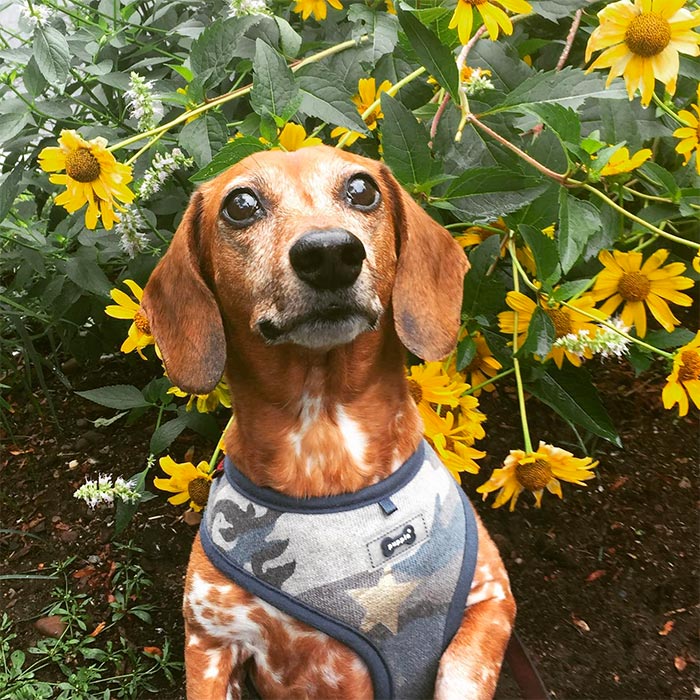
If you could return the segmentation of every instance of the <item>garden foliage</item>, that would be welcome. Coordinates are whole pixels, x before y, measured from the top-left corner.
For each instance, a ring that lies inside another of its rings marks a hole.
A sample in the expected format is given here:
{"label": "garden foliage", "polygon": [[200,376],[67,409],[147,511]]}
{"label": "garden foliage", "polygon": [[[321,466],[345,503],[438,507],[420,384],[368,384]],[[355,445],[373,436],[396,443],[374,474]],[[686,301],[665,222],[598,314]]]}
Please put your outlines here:
{"label": "garden foliage", "polygon": [[[28,1],[17,31],[0,28],[0,141],[2,169],[0,184],[0,298],[3,384],[40,381],[68,355],[87,363],[118,348],[148,354],[159,375],[146,320],[139,314],[137,294],[150,272],[170,240],[194,187],[247,155],[270,147],[291,150],[322,142],[385,161],[401,184],[462,243],[472,265],[464,286],[463,333],[453,356],[431,374],[432,387],[446,390],[423,409],[428,435],[452,470],[478,472],[474,442],[483,432],[475,394],[515,381],[523,410],[524,451],[511,458],[518,481],[492,479],[482,490],[502,488],[497,505],[526,489],[540,499],[544,487],[561,495],[556,476],[579,483],[593,476],[589,459],[574,479],[565,455],[561,474],[554,469],[552,450],[536,451],[526,425],[525,392],[576,428],[583,439],[592,434],[618,444],[618,435],[586,366],[595,355],[631,362],[639,374],[658,356],[668,367],[669,381],[658,386],[659,401],[684,415],[699,398],[700,354],[688,308],[699,273],[698,99],[697,6],[662,0],[615,3],[662,19],[670,29],[668,47],[681,46],[680,59],[651,60],[666,50],[652,25],[647,37],[623,31],[612,63],[594,53],[607,49],[604,25],[615,6],[578,0],[511,0],[500,4],[520,14],[508,16],[494,4],[447,0],[372,1],[210,2]],[[158,409],[158,428],[149,447],[153,456],[163,453],[185,428],[217,438],[216,424],[205,414],[221,401],[200,396],[184,404],[165,376],[143,388],[125,384],[81,394],[122,413]],[[132,330],[103,312],[114,288],[112,316],[133,321]],[[143,492],[146,471],[136,486]]]}

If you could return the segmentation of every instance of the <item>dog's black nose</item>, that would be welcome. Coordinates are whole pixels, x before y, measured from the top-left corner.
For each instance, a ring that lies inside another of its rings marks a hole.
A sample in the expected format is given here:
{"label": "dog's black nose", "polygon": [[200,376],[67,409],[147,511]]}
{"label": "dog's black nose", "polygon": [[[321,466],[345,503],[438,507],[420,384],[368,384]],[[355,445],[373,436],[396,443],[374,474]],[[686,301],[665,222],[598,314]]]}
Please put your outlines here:
{"label": "dog's black nose", "polygon": [[292,246],[289,253],[291,265],[299,278],[317,289],[332,290],[348,287],[354,283],[360,273],[366,254],[363,244],[357,237],[343,229],[327,229],[307,232]]}

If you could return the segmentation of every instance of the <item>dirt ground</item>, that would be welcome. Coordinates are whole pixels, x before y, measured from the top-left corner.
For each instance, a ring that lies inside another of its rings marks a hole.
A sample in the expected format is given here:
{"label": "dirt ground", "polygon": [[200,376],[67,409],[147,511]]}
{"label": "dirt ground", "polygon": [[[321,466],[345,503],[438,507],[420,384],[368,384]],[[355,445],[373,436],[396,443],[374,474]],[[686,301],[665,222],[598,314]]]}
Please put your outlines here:
{"label": "dirt ground", "polygon": [[[697,506],[698,420],[693,416],[680,419],[660,406],[661,373],[654,370],[637,379],[625,364],[611,363],[592,367],[594,377],[624,443],[623,450],[601,440],[590,446],[590,453],[600,460],[597,477],[586,488],[564,485],[564,501],[545,496],[542,510],[535,509],[525,495],[514,513],[479,502],[474,490],[512,448],[521,447],[515,395],[506,389],[480,397],[488,418],[482,474],[465,478],[465,487],[501,549],[518,603],[517,628],[553,698],[691,698],[700,694],[698,635],[698,529]],[[57,421],[52,416],[45,393],[36,392],[33,399],[18,389],[10,394],[12,431],[0,431],[0,571],[6,574],[34,572],[73,555],[77,557],[71,567],[74,584],[95,598],[94,621],[103,619],[109,592],[109,566],[116,554],[111,539],[113,518],[109,511],[93,513],[71,495],[87,476],[94,478],[100,471],[128,477],[143,467],[156,415],[150,414],[128,428],[123,421],[98,429],[89,421],[116,413],[83,400],[55,380],[49,389]],[[161,646],[166,635],[172,639],[176,655],[182,655],[182,626],[179,609],[185,565],[195,528],[183,520],[183,509],[170,506],[162,496],[147,502],[119,541],[131,540],[146,551],[141,563],[154,582],[145,601],[155,606],[152,626],[126,619],[119,630],[135,647]],[[33,623],[48,604],[52,583],[39,580],[0,580],[0,605],[16,622],[17,646],[26,649],[39,638]],[[89,370],[75,369],[68,379],[76,391],[130,380],[142,387],[150,377],[146,364],[117,357]],[[579,452],[572,431],[533,399],[529,401],[533,437]],[[199,437],[186,432],[169,451],[177,460],[194,444],[196,459],[207,459],[209,447]],[[507,670],[497,696],[502,699],[521,697]],[[176,688],[164,686],[157,696],[166,700],[183,698],[181,676]],[[2,529],[26,532],[34,538]]]}

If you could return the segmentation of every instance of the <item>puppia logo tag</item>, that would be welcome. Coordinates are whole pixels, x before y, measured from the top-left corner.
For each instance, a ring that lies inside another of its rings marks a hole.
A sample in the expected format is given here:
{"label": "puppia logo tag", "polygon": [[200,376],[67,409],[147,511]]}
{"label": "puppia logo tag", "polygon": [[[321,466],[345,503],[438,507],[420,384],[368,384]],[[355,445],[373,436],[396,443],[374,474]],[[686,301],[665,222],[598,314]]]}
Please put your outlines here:
{"label": "puppia logo tag", "polygon": [[387,558],[393,555],[396,550],[404,546],[409,546],[417,540],[415,529],[412,525],[407,525],[399,535],[395,537],[385,537],[380,544],[382,552]]}

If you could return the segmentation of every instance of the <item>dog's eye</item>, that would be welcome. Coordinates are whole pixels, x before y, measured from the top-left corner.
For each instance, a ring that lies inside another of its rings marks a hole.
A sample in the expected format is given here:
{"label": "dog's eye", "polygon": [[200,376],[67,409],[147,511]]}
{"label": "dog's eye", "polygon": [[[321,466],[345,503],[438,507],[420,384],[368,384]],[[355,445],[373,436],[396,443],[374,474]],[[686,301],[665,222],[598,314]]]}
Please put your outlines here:
{"label": "dog's eye", "polygon": [[369,176],[365,175],[355,175],[349,179],[346,185],[346,198],[348,203],[352,206],[361,210],[369,211],[375,208],[379,203],[381,199],[380,193],[377,186]]}
{"label": "dog's eye", "polygon": [[243,189],[236,189],[229,193],[224,202],[222,212],[226,219],[236,227],[241,228],[251,224],[264,213],[261,203],[255,193],[249,189],[245,188]]}

